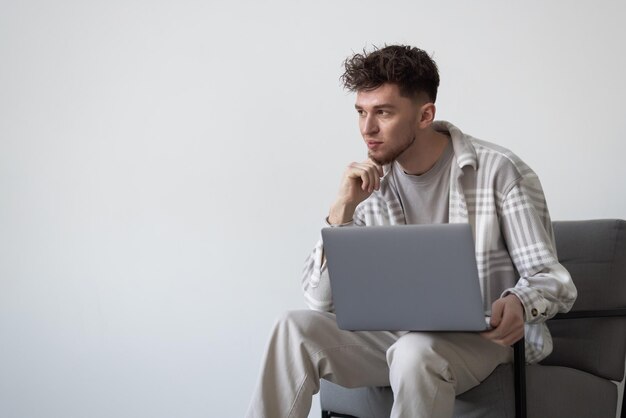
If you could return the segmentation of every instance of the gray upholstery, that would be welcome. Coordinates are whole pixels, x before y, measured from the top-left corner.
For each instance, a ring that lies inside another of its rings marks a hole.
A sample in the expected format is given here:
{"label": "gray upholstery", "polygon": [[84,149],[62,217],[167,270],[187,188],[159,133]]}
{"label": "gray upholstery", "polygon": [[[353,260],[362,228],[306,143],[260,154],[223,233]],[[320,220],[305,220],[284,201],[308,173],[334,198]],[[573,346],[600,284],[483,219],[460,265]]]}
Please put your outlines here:
{"label": "gray upholstery", "polygon": [[[559,260],[568,269],[578,289],[578,297],[572,311],[599,310],[626,307],[626,222],[613,220],[596,220],[592,221],[555,222],[554,226]],[[553,335],[554,351],[542,364],[556,365],[572,367],[609,379],[619,381],[624,376],[624,354],[626,350],[626,317],[613,318],[574,319],[549,321],[548,325]]]}
{"label": "gray upholstery", "polygon": [[625,307],[626,291],[626,240],[624,236],[626,227],[626,222],[619,220],[592,220],[590,221],[562,221],[553,223],[559,261],[568,269],[574,280],[579,293],[573,310],[585,310]]}
{"label": "gray upholstery", "polygon": [[[480,417],[485,418],[505,418],[514,416],[514,393],[512,373],[512,365],[508,364],[497,368],[484,383],[458,397],[455,406],[455,416],[462,416],[466,418]],[[381,388],[376,387],[349,389],[339,386],[322,379],[321,392],[322,409],[345,414],[349,414],[361,418],[372,418],[389,417],[393,401],[393,395],[390,387]]]}
{"label": "gray upholstery", "polygon": [[[526,367],[528,417],[573,417],[614,418],[616,414],[617,394],[617,386],[612,382],[582,371],[564,367],[531,365]],[[514,403],[513,368],[511,364],[499,366],[482,384],[456,398],[454,416],[466,418],[511,418],[515,416]],[[322,409],[355,416],[361,418],[374,418],[389,417],[393,401],[393,395],[390,387],[348,389],[323,380],[321,391]]]}
{"label": "gray upholstery", "polygon": [[[615,417],[617,404],[617,386],[609,380],[621,381],[624,376],[624,361],[626,354],[626,317],[613,318],[555,319],[547,322],[553,335],[554,352],[539,365],[526,366],[527,411],[530,418]],[[559,260],[570,272],[580,293],[572,311],[600,310],[626,307],[626,222],[617,220],[554,222]],[[500,365],[481,385],[457,397],[454,417],[491,417],[495,418],[514,417],[513,365]],[[389,417],[393,398],[390,388],[367,388],[347,389],[323,380],[320,398],[323,410],[352,415],[361,418]]]}
{"label": "gray upholstery", "polygon": [[620,381],[624,375],[624,360],[626,333],[626,318],[622,317],[614,318],[597,318],[558,320],[550,321],[549,326],[553,336],[554,349],[552,354],[540,364],[572,367],[611,380]]}
{"label": "gray upholstery", "polygon": [[617,386],[611,381],[571,368],[552,366],[533,365],[526,368],[528,417],[581,418],[612,418],[616,417],[617,399]]}

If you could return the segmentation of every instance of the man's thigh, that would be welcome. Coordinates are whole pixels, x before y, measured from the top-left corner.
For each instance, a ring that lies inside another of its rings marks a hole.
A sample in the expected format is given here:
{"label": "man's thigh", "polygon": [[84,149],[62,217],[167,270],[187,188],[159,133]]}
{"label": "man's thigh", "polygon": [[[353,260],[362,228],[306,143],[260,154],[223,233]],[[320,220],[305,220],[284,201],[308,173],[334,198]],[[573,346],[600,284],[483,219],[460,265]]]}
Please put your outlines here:
{"label": "man's thigh", "polygon": [[426,363],[444,373],[446,380],[454,382],[456,395],[460,394],[470,389],[486,379],[499,364],[513,362],[513,348],[499,345],[483,337],[478,333],[456,332],[411,332],[399,337],[397,341],[388,349],[388,361],[392,367],[401,369],[400,374],[409,369],[418,370],[421,364]]}
{"label": "man's thigh", "polygon": [[289,349],[298,352],[305,352],[319,371],[319,377],[347,387],[370,386],[389,386],[389,370],[386,359],[386,352],[405,332],[373,331],[349,331],[339,329],[333,313],[308,310],[288,311],[280,317],[276,326],[276,332],[286,336],[289,341]]}

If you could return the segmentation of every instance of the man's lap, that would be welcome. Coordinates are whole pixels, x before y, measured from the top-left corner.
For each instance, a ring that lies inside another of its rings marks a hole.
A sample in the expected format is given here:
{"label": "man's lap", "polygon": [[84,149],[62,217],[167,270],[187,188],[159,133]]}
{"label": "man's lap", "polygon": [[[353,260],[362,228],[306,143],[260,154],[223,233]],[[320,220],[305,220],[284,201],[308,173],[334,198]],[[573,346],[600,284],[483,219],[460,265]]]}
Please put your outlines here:
{"label": "man's lap", "polygon": [[[338,329],[334,313],[310,310],[287,311],[278,319],[277,326],[285,328],[293,340],[291,343],[292,349],[304,350],[318,366],[321,377],[347,387],[366,386],[382,386],[389,385],[389,372],[391,352],[396,361],[401,357],[401,372],[411,373],[421,361],[433,362],[442,361],[449,365],[450,372],[458,383],[457,393],[461,393],[471,388],[487,377],[498,364],[512,361],[512,349],[495,344],[476,333],[436,332],[349,331]],[[434,352],[438,360],[431,356],[424,356],[424,352],[429,353]]]}

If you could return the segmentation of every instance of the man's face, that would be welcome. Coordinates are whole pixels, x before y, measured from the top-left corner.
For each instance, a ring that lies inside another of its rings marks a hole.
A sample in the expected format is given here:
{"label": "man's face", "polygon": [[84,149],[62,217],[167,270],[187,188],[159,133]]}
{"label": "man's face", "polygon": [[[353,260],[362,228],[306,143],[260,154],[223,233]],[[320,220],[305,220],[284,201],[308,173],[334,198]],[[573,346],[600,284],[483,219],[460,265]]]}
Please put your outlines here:
{"label": "man's face", "polygon": [[398,87],[394,84],[386,83],[375,89],[358,91],[355,106],[359,115],[359,125],[361,134],[369,149],[368,156],[375,162],[382,165],[387,164],[395,160],[413,144],[418,127],[418,123],[420,116],[420,105],[409,98],[401,96]]}

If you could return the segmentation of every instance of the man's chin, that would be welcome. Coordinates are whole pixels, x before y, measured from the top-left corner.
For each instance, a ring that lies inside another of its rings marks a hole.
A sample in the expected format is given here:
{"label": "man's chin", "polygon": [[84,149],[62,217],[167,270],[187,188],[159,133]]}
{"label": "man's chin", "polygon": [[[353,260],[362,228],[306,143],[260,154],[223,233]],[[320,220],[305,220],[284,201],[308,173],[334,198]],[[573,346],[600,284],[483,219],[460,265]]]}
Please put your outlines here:
{"label": "man's chin", "polygon": [[383,166],[381,165],[385,165],[389,164],[394,161],[395,158],[393,158],[389,156],[381,155],[383,156],[375,156],[372,152],[368,152],[368,157],[377,164]]}

